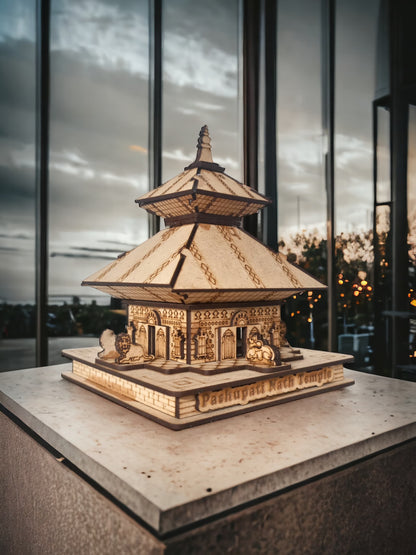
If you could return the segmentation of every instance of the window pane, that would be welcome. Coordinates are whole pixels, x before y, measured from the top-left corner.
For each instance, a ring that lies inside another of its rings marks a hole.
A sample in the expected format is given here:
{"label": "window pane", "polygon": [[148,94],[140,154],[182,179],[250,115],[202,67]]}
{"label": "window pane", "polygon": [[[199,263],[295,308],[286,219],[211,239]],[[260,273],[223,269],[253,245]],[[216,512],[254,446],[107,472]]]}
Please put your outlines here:
{"label": "window pane", "polygon": [[[322,64],[321,60],[322,30],[321,1],[311,2],[307,0],[283,0],[278,2],[277,86],[278,162],[278,230],[280,249],[322,281],[326,281],[326,200],[324,166],[322,114]],[[325,348],[327,339],[327,315],[325,295],[319,291],[309,296],[305,294],[287,302],[286,319],[289,336],[297,346]]]}
{"label": "window pane", "polygon": [[375,366],[378,371],[388,370],[391,366],[391,317],[385,313],[392,310],[392,245],[391,222],[391,209],[389,205],[376,206],[375,223],[375,260],[374,283],[377,294],[375,300],[374,310],[375,316],[375,324],[376,348],[374,354]]}
{"label": "window pane", "polygon": [[326,202],[323,161],[322,126],[321,46],[321,3],[304,0],[284,0],[278,3],[278,58],[277,63],[278,79],[278,168],[279,198],[279,236],[285,238],[294,233],[318,231],[320,237],[324,237],[326,221]]}
{"label": "window pane", "polygon": [[343,2],[339,0],[336,4],[336,66],[335,161],[335,211],[336,228],[337,313],[338,350],[355,356],[354,368],[370,368],[372,363],[372,344],[374,333],[372,308],[373,288],[373,257],[372,236],[373,214],[373,132],[372,109],[375,92],[375,82],[377,51],[377,31],[379,0],[373,0],[363,3],[358,0]]}
{"label": "window pane", "polygon": [[409,124],[408,147],[408,164],[407,187],[408,236],[409,270],[408,268],[409,290],[408,294],[409,300],[409,312],[414,315],[410,320],[410,325],[409,352],[410,362],[414,365],[416,362],[416,105],[409,105]]}
{"label": "window pane", "polygon": [[[148,16],[146,0],[114,4],[103,0],[53,0],[51,26],[51,113],[50,136],[50,205],[49,330],[51,336],[98,335],[107,324],[111,327],[113,314],[96,306],[82,307],[93,301],[99,305],[109,303],[110,298],[91,288],[80,288],[81,281],[119,254],[147,239],[147,216],[133,201],[147,190],[147,123],[148,57]],[[52,363],[64,344],[62,340],[49,356]],[[82,346],[78,338],[70,343]]]}
{"label": "window pane", "polygon": [[377,174],[376,197],[376,202],[379,203],[389,202],[391,199],[390,163],[390,113],[388,108],[383,106],[377,106]]}
{"label": "window pane", "polygon": [[0,304],[0,324],[2,340],[0,344],[0,370],[30,367],[35,365],[35,204],[35,71],[36,64],[35,51],[35,0],[9,0],[0,3],[0,74],[2,78],[0,90],[0,177],[1,187],[0,216],[1,225]]}
{"label": "window pane", "polygon": [[212,141],[214,162],[224,165],[227,173],[238,179],[242,179],[242,169],[240,157],[241,131],[240,131],[238,85],[239,23],[239,0],[223,2],[208,3],[201,0],[170,0],[163,3],[163,155],[162,172],[164,181],[177,175],[187,165],[195,159],[196,152],[195,148],[200,128],[204,125],[208,125]]}

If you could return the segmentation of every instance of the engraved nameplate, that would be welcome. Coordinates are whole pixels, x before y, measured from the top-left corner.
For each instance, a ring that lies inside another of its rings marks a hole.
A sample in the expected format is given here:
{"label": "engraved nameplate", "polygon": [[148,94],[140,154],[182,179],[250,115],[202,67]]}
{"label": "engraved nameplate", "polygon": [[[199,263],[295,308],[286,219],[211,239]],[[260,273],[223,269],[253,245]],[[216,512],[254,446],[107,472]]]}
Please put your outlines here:
{"label": "engraved nameplate", "polygon": [[245,405],[256,400],[276,396],[298,390],[315,387],[319,387],[327,383],[334,381],[334,373],[332,367],[328,367],[319,370],[294,374],[273,378],[242,386],[236,387],[231,387],[215,391],[205,391],[197,395],[197,407],[199,411],[204,412],[215,410],[235,405]]}

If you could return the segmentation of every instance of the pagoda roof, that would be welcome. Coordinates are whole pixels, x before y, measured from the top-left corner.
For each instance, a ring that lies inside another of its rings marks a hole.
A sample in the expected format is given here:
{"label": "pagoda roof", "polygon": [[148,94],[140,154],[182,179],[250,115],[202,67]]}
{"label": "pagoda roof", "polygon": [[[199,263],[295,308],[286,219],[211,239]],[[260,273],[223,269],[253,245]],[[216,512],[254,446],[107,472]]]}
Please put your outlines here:
{"label": "pagoda roof", "polygon": [[201,130],[198,141],[196,159],[182,173],[155,189],[143,195],[135,201],[149,212],[166,219],[168,225],[179,225],[192,222],[203,222],[222,223],[222,219],[231,217],[240,219],[245,216],[256,213],[271,201],[250,187],[225,174],[224,169],[212,160],[210,139],[207,126],[203,126]]}
{"label": "pagoda roof", "polygon": [[198,303],[217,303],[249,301],[278,301],[305,290],[324,289],[324,285],[297,266],[289,263],[284,255],[275,252],[241,229],[231,226],[195,223],[164,229],[139,246],[124,254],[101,270],[88,277],[82,284],[94,287],[116,298],[141,301],[153,301],[191,304]]}

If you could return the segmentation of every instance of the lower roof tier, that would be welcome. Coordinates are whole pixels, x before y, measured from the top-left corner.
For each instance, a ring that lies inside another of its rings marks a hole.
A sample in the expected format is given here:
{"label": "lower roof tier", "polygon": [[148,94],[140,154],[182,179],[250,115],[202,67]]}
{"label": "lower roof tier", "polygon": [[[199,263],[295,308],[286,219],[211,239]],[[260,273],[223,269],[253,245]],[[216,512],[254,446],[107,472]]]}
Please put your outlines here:
{"label": "lower roof tier", "polygon": [[177,291],[166,288],[143,286],[128,284],[124,286],[117,285],[99,286],[94,285],[95,288],[116,298],[123,300],[170,303],[191,305],[195,304],[210,303],[220,304],[225,303],[236,303],[272,301],[282,301],[296,293],[292,290],[256,290],[252,291],[242,290],[232,290],[217,292],[210,290],[199,290],[188,292]]}
{"label": "lower roof tier", "polygon": [[120,299],[181,303],[211,303],[253,301],[279,301],[306,290],[323,289],[325,286],[297,266],[289,263],[284,255],[274,252],[244,231],[236,227],[200,223],[179,226],[162,230],[144,243],[122,255],[116,260],[87,278],[83,283]]}

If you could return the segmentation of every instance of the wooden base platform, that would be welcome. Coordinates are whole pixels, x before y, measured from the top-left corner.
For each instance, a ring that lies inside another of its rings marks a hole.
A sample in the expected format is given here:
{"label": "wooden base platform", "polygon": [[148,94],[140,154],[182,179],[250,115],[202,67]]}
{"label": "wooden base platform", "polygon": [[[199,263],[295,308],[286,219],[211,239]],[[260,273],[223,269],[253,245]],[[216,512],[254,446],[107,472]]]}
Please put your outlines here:
{"label": "wooden base platform", "polygon": [[[178,430],[243,413],[352,385],[354,381],[344,379],[343,364],[353,360],[351,356],[318,351],[302,350],[303,359],[292,361],[290,369],[286,364],[279,370],[270,371],[253,369],[240,363],[233,370],[224,372],[219,367],[215,373],[202,374],[199,368],[187,368],[181,371],[180,364],[173,361],[154,361],[137,368],[119,370],[102,363],[97,357],[98,348],[65,350],[63,354],[72,360],[72,372],[61,373],[64,378],[166,426],[172,429]],[[216,363],[220,367],[230,362]],[[172,367],[167,372],[166,363]]]}

